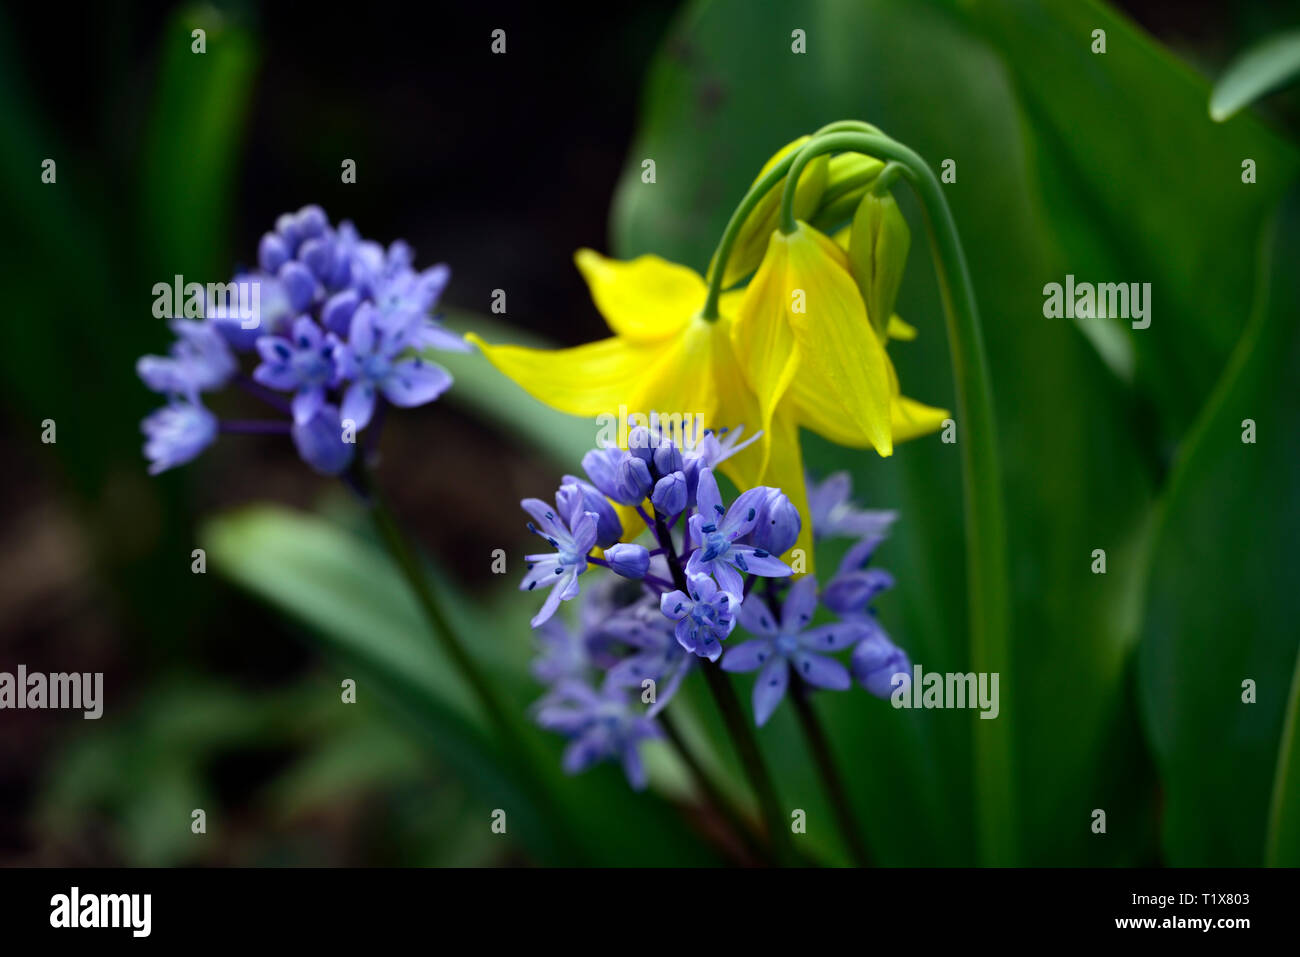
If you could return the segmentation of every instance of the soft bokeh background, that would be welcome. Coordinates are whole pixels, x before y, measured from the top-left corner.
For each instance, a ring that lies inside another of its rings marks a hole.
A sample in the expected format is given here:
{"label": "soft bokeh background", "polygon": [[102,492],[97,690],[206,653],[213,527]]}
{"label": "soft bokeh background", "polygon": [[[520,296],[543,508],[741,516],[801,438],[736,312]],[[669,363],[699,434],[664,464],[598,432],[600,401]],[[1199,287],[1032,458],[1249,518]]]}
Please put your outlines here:
{"label": "soft bokeh background", "polygon": [[[451,263],[450,319],[482,328],[493,288],[509,296],[496,336],[577,344],[605,334],[570,259],[583,244],[627,256],[651,249],[702,269],[730,210],[765,158],[784,142],[835,118],[867,118],[935,162],[956,157],[959,180],[947,189],[975,274],[996,390],[1011,524],[1014,671],[1003,675],[1001,732],[1013,741],[1017,859],[1027,863],[1260,863],[1296,646],[1300,525],[1295,284],[1298,98],[1287,92],[1223,126],[1206,118],[1208,83],[1238,50],[1297,19],[1292,4],[1126,3],[1122,14],[1086,3],[731,3],[606,6],[599,19],[530,4],[404,13],[143,5],[78,14],[30,4],[0,18],[5,318],[0,324],[4,521],[0,563],[0,670],[105,671],[107,714],[97,723],[64,712],[0,711],[0,861],[31,864],[300,864],[705,863],[726,859],[712,821],[662,754],[652,794],[633,797],[612,767],[553,785],[567,817],[546,822],[508,774],[343,491],[307,473],[285,441],[226,438],[195,464],[154,480],[144,475],[137,421],[155,402],[133,376],[135,356],[165,347],[150,289],[160,279],[224,280],[281,212],[315,201],[376,239],[408,238],[422,262]],[[551,416],[471,358],[449,401],[389,420],[379,478],[426,549],[466,631],[523,708],[538,694],[526,675],[528,610],[489,569],[491,548],[522,554],[519,497],[546,492],[592,438],[591,425]],[[972,863],[975,827],[969,715],[901,713],[858,693],[819,699],[876,855],[887,864]],[[927,669],[963,671],[967,653],[957,455],[934,439],[908,445],[887,463],[807,438],[811,465],[853,468],[861,496],[905,515],[880,557],[901,583],[880,605],[886,626]],[[917,207],[906,198],[915,249],[898,310],[923,333],[893,352],[907,392],[933,404],[953,403],[942,317]],[[1079,279],[1152,282],[1155,319],[1147,332],[1043,319],[1041,286],[1072,271]],[[828,817],[789,714],[762,732],[786,804]],[[680,704],[691,734],[741,800],[746,796],[703,700]],[[486,827],[504,792],[521,823],[503,840]],[[829,833],[808,834],[817,858],[844,860]],[[341,678],[359,680],[359,704],[338,705]],[[208,548],[209,574],[190,574],[190,550]],[[1107,837],[1089,833],[1092,808],[1108,810]],[[1087,50],[1093,28],[1109,31],[1105,58]],[[189,833],[193,807],[208,811],[208,836]],[[508,55],[490,55],[489,33],[507,29]],[[1108,575],[1090,575],[1092,549],[1108,550]],[[789,53],[792,28],[808,31],[808,55]],[[1241,680],[1259,682],[1259,704],[1240,704]],[[658,183],[639,183],[641,158],[656,158]],[[1242,446],[1239,421],[1258,422],[1259,444]],[[208,30],[206,55],[190,54],[192,27]],[[1240,183],[1241,158],[1257,160],[1258,184]],[[58,161],[57,185],[39,183],[43,158]],[[357,160],[357,184],[340,184],[342,158]],[[58,443],[40,444],[41,420],[57,421]],[[554,765],[558,742],[529,739]]]}

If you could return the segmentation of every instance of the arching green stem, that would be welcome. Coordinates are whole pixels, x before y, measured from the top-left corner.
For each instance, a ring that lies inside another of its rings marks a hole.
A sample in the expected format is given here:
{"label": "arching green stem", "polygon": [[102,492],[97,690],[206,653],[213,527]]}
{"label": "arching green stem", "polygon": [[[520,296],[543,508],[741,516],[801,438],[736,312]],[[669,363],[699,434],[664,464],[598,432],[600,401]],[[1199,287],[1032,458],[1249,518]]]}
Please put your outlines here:
{"label": "arching green stem", "polygon": [[877,197],[882,196],[891,189],[896,181],[905,172],[905,167],[900,163],[892,161],[886,164],[871,186],[871,192]]}
{"label": "arching green stem", "polygon": [[[944,306],[957,396],[965,518],[971,666],[978,672],[1009,674],[1011,664],[1005,521],[993,399],[973,286],[955,223],[938,178],[916,152],[880,133],[837,130],[814,138],[800,150],[789,170],[780,210],[780,228],[786,235],[798,228],[793,216],[794,184],[810,160],[828,152],[855,151],[898,165],[900,175],[910,183],[923,207]],[[999,720],[974,720],[973,745],[979,852],[985,864],[1013,864],[1017,862],[1011,724],[1014,713],[1004,692]],[[1013,683],[1005,680],[1000,687],[1007,690]]]}
{"label": "arching green stem", "polygon": [[[715,251],[707,298],[700,317],[713,322],[718,318],[718,305],[726,265],[732,248],[741,228],[757,204],[779,183],[789,170],[797,154],[791,153],[780,161],[753,185],[733,212]],[[859,132],[881,135],[879,129],[863,121],[844,120],[826,124],[813,135],[813,139],[834,132]]]}
{"label": "arching green stem", "polygon": [[781,160],[753,185],[733,212],[715,252],[708,293],[701,317],[709,321],[715,321],[718,317],[718,304],[727,262],[732,248],[743,224],[756,206],[781,180],[789,169],[797,154],[792,153]]}

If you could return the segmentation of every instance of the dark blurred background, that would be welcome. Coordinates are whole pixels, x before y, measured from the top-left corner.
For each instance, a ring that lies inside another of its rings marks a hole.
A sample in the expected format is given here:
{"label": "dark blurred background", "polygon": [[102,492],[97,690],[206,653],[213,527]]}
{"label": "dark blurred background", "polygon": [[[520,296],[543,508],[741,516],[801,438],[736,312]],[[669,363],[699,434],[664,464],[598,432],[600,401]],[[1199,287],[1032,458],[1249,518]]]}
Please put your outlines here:
{"label": "dark blurred background", "polygon": [[[508,291],[508,321],[560,343],[581,343],[605,334],[571,259],[580,245],[606,249],[608,207],[636,121],[643,72],[677,10],[666,3],[593,5],[598,15],[553,4],[354,5],[184,8],[209,26],[209,51],[238,34],[236,98],[206,104],[233,117],[220,142],[190,134],[162,80],[171,56],[191,56],[174,4],[99,4],[74,14],[57,4],[15,4],[0,17],[0,121],[6,128],[3,159],[7,315],[3,318],[0,500],[6,505],[0,549],[0,669],[104,671],[110,709],[101,723],[58,711],[6,711],[0,718],[0,862],[11,864],[258,863],[351,864],[492,862],[497,851],[429,832],[429,801],[450,821],[465,810],[458,784],[376,714],[364,732],[338,726],[316,691],[336,681],[301,635],[216,576],[187,573],[196,521],[222,507],[263,498],[307,507],[327,491],[281,440],[224,440],[192,466],[150,480],[139,451],[138,420],[156,403],[133,376],[136,355],[165,349],[168,336],[151,313],[152,284],[175,274],[215,282],[254,258],[258,238],[280,213],[314,201],[376,240],[410,240],[422,265],[445,260],[454,268],[447,305],[485,314],[494,288]],[[442,402],[402,417],[385,437],[385,482],[424,545],[470,590],[483,584],[487,566],[456,558],[483,541],[519,543],[524,535],[509,504],[552,476],[525,453],[503,456],[501,438]],[[1277,18],[1278,5],[1127,0],[1118,6],[1209,75]],[[159,837],[147,822],[172,805],[220,808],[226,840],[200,844]],[[186,171],[209,164],[210,196],[188,195]],[[57,187],[38,180],[45,156],[58,160]],[[357,184],[340,183],[341,159],[357,161]],[[507,31],[507,56],[490,53],[490,33]],[[58,443],[40,444],[43,419],[57,422]]]}

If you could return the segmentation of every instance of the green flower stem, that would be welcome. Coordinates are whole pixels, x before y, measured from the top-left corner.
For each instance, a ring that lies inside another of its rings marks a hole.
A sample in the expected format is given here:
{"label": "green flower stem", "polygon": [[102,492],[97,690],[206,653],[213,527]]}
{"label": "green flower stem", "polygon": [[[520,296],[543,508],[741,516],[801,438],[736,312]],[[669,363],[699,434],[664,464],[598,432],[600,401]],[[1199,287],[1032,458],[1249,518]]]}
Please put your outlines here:
{"label": "green flower stem", "polygon": [[812,754],[824,787],[831,801],[841,834],[847,845],[852,859],[857,867],[871,867],[871,859],[858,826],[826,734],[812,706],[810,688],[798,675],[792,672],[790,692],[802,731]]}
{"label": "green flower stem", "polygon": [[[757,799],[768,831],[768,837],[778,861],[790,860],[784,820],[781,814],[773,785],[753,732],[749,725],[728,677],[716,663],[704,661],[701,669]],[[678,590],[690,594],[684,570],[677,556],[664,518],[656,511],[654,515],[654,533],[665,552],[674,585]]]}
{"label": "green flower stem", "polygon": [[[790,169],[781,203],[780,228],[787,234],[795,230],[793,185],[810,159],[827,152],[854,151],[902,165],[902,176],[911,184],[923,207],[945,311],[957,395],[958,417],[963,429],[961,440],[969,607],[971,664],[976,671],[1006,673],[1010,665],[1009,624],[1005,522],[993,400],[973,286],[955,223],[938,179],[922,158],[905,146],[881,134],[865,132],[833,132],[814,138],[799,151]],[[979,855],[984,863],[1004,865],[1017,863],[1011,725],[1004,695],[1003,718],[993,721],[974,720],[973,744]]]}
{"label": "green flower stem", "polygon": [[792,153],[780,161],[753,185],[733,212],[715,252],[713,269],[710,275],[708,295],[700,316],[709,321],[716,321],[719,315],[718,306],[726,265],[739,232],[752,211],[781,181],[798,154]]}
{"label": "green flower stem", "polygon": [[752,730],[729,678],[715,662],[705,662],[702,668],[709,689],[720,712],[758,800],[775,856],[784,862],[790,858],[785,820],[780,811],[776,793]]}
{"label": "green flower stem", "polygon": [[[708,295],[700,317],[714,322],[718,317],[718,304],[726,265],[733,245],[750,213],[769,192],[779,184],[789,170],[797,155],[798,150],[784,157],[758,181],[753,184],[733,213],[715,250],[713,271],[710,276]],[[863,121],[845,120],[828,124],[817,131],[813,138],[835,132],[860,132],[880,135],[879,129]]]}
{"label": "green flower stem", "polygon": [[774,863],[770,850],[764,846],[762,841],[749,822],[728,798],[723,794],[687,743],[668,711],[664,710],[658,714],[657,719],[677,754],[690,773],[696,785],[711,807],[721,816],[732,833],[739,841],[751,859],[766,864]]}
{"label": "green flower stem", "polygon": [[887,163],[872,185],[871,191],[874,196],[880,197],[892,188],[897,179],[902,175],[905,169],[901,164],[895,161]]}
{"label": "green flower stem", "polygon": [[455,635],[438,600],[429,586],[423,568],[384,500],[372,489],[370,493],[370,513],[388,551],[401,570],[435,637],[457,670],[468,684],[490,724],[506,738],[511,738],[506,712],[486,676]]}
{"label": "green flower stem", "polygon": [[400,569],[436,639],[470,689],[509,758],[525,781],[531,795],[536,802],[541,820],[550,822],[564,845],[580,855],[585,855],[571,828],[571,823],[558,803],[536,762],[536,756],[524,745],[519,729],[483,671],[457,637],[437,597],[430,586],[416,550],[407,538],[364,467],[358,463],[346,474],[347,481],[366,503],[375,526],[387,550]]}

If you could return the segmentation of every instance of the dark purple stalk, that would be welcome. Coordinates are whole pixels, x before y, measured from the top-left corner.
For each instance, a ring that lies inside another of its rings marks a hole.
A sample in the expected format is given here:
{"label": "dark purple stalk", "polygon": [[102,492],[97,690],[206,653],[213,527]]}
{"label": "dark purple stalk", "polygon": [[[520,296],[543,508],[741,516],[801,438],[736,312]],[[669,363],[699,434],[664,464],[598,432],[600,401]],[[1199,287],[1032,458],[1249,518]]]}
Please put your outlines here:
{"label": "dark purple stalk", "polygon": [[[797,669],[791,668],[789,692],[803,733],[832,806],[841,833],[849,849],[851,858],[858,867],[871,867],[871,860],[853,812],[827,736],[813,708],[811,699],[813,690],[798,673]],[[768,579],[764,597],[775,620],[781,621],[782,603],[777,593],[776,580]]]}
{"label": "dark purple stalk", "polygon": [[[715,662],[703,661],[701,669],[717,706],[720,711],[760,807],[776,857],[783,860],[791,857],[784,820],[780,813],[776,793],[753,732],[749,725],[729,678]],[[678,589],[689,594],[689,589],[682,562],[674,550],[671,537],[663,517],[656,511],[652,526],[661,547],[665,549],[674,585]]]}
{"label": "dark purple stalk", "polygon": [[235,434],[289,434],[292,428],[292,422],[280,420],[224,420],[219,423],[219,428],[222,433]]}
{"label": "dark purple stalk", "polygon": [[270,405],[277,410],[287,414],[291,412],[290,402],[283,396],[261,385],[245,374],[241,373],[235,377],[234,382],[247,393]]}

